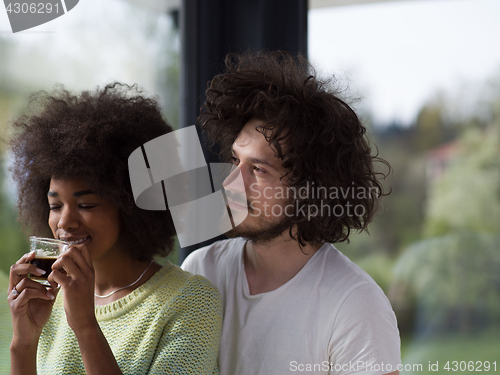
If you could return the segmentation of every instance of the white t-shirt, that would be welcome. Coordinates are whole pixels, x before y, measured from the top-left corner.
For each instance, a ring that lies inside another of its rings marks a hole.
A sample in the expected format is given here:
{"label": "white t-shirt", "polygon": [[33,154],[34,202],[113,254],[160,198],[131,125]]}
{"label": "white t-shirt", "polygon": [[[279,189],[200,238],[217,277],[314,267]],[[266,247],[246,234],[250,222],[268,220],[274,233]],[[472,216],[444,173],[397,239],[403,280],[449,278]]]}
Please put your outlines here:
{"label": "white t-shirt", "polygon": [[390,304],[383,292],[370,276],[353,263],[331,244],[325,243],[294,277],[276,290],[250,296],[243,260],[245,239],[238,238],[217,242],[194,252],[187,257],[181,267],[191,273],[205,276],[215,284],[221,293],[224,307],[224,321],[219,355],[220,375],[235,375],[324,374],[386,374],[397,370],[400,363],[400,342],[396,319]]}

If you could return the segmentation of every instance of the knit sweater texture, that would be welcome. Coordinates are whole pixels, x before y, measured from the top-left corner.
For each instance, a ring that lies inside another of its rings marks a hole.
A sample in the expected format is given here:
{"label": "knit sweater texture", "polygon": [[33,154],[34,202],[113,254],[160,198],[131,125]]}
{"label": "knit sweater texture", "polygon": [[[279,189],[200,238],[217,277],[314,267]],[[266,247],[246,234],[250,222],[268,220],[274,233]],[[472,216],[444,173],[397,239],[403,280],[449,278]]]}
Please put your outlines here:
{"label": "knit sweater texture", "polygon": [[[108,305],[95,306],[96,318],[122,372],[130,375],[153,374],[218,374],[217,358],[222,324],[222,307],[219,292],[206,278],[191,275],[168,262],[145,283],[126,296]],[[61,290],[57,298],[49,321],[44,328],[38,345],[37,368],[39,375],[69,374],[74,375],[85,374],[85,370],[76,336],[67,323]]]}

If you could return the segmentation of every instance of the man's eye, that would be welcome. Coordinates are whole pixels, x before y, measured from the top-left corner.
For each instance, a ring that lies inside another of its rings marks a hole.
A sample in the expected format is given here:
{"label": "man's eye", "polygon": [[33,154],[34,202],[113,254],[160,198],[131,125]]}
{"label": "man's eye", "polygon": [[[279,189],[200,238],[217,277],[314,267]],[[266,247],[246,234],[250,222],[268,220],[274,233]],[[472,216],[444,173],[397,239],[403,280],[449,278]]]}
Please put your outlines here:
{"label": "man's eye", "polygon": [[60,209],[61,206],[57,205],[49,205],[49,209],[50,211]]}
{"label": "man's eye", "polygon": [[261,173],[266,173],[266,171],[262,169],[257,166],[254,166],[253,168],[256,172]]}
{"label": "man's eye", "polygon": [[80,205],[80,208],[85,209],[91,209],[97,206],[95,205],[82,205],[84,204]]}
{"label": "man's eye", "polygon": [[235,157],[233,155],[230,159],[231,162],[236,165],[239,164],[239,160]]}

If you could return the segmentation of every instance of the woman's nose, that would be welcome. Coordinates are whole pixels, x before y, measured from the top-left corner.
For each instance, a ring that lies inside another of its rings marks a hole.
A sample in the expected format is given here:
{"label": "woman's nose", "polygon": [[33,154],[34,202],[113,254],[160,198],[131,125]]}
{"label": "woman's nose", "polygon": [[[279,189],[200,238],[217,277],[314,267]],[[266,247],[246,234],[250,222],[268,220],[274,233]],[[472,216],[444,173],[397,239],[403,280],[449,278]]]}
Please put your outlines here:
{"label": "woman's nose", "polygon": [[77,228],[79,224],[77,217],[77,216],[74,211],[74,210],[68,207],[64,207],[61,211],[61,214],[58,221],[57,227],[64,230],[73,229]]}

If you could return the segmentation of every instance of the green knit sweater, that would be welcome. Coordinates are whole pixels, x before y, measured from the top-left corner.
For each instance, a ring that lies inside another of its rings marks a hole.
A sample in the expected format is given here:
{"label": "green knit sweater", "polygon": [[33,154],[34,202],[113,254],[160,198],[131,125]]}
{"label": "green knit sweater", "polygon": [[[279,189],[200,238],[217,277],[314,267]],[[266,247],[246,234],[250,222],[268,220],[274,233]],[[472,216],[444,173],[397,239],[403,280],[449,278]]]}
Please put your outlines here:
{"label": "green knit sweater", "polygon": [[[194,276],[169,263],[146,282],[128,295],[110,304],[94,307],[97,320],[123,373],[132,375],[151,374],[209,374],[218,373],[217,360],[222,320],[222,310],[219,292],[209,281],[200,276]],[[38,347],[37,362],[38,374],[56,375],[65,374],[85,374],[84,366],[75,334],[68,325],[64,311],[62,294],[59,293],[49,321],[42,333]]]}

